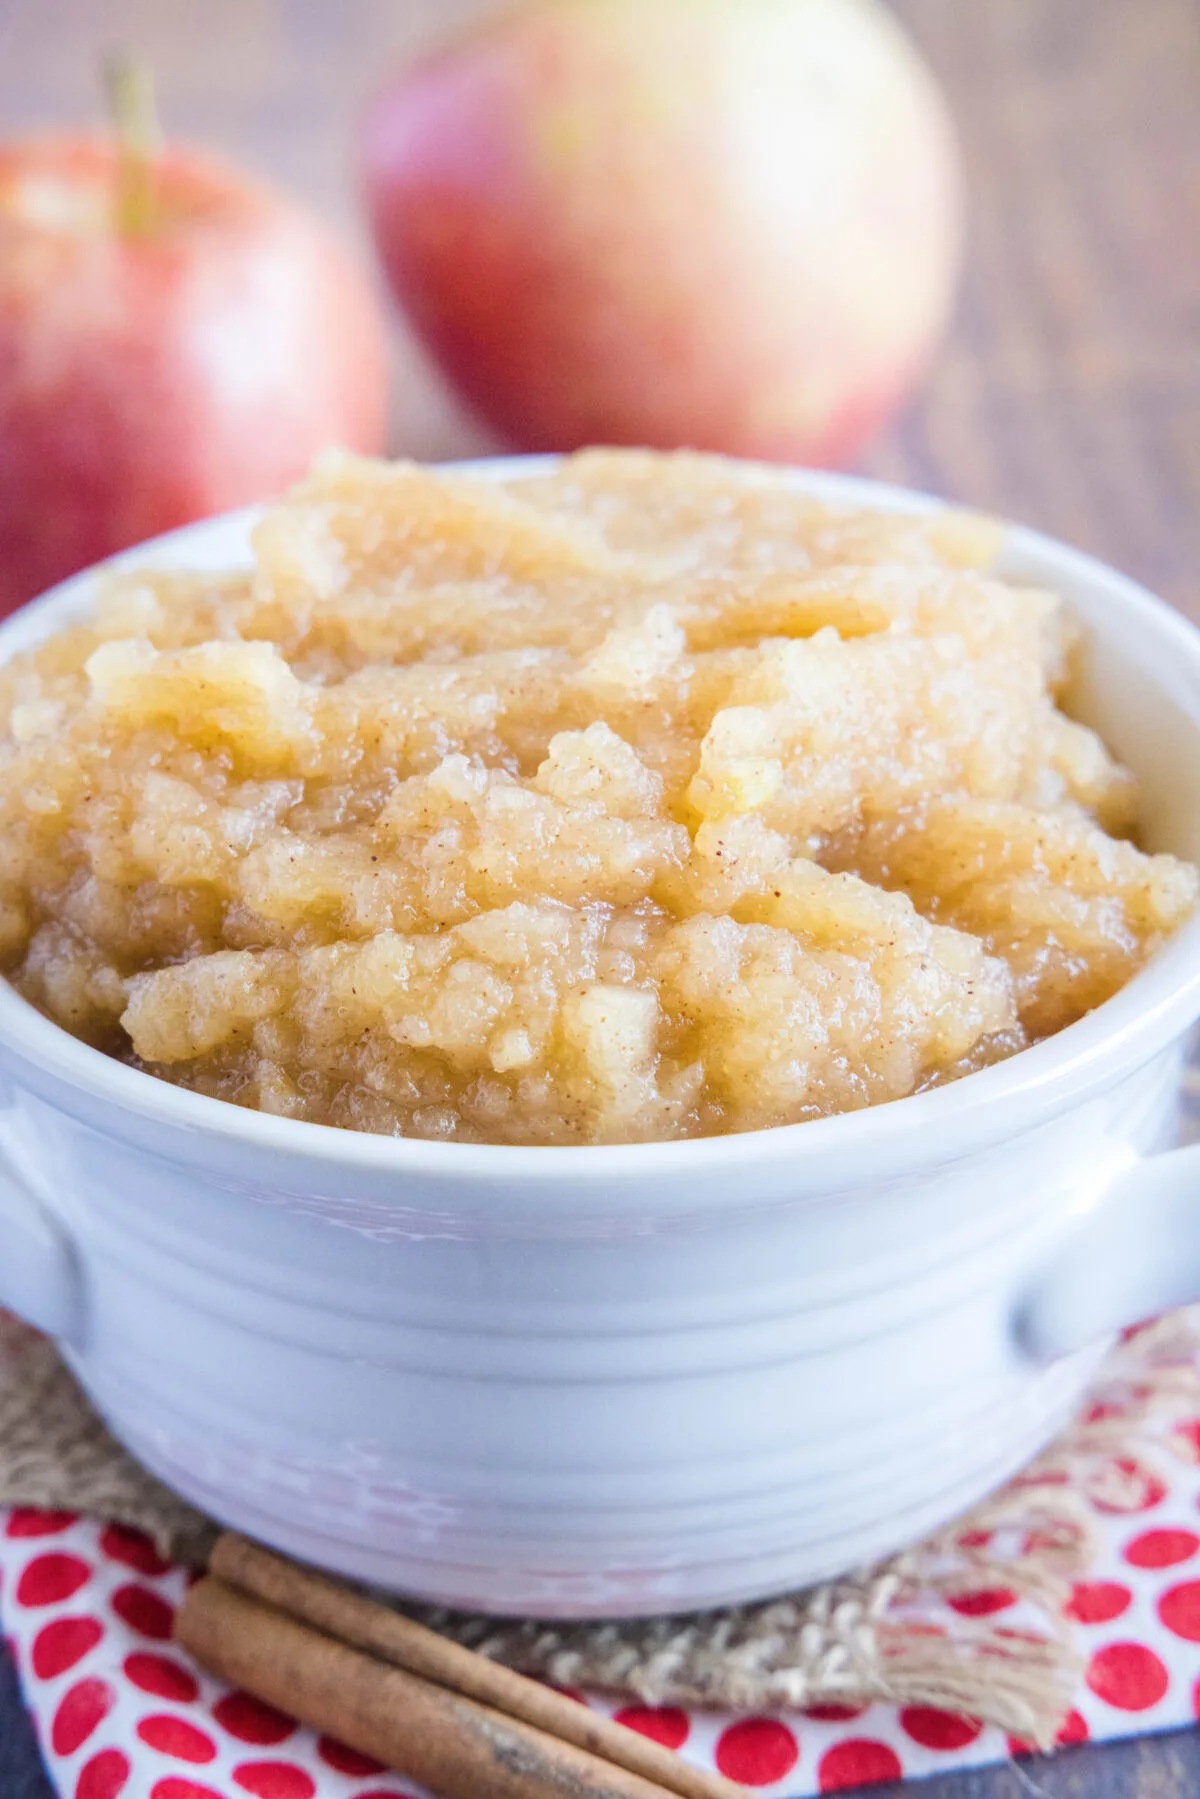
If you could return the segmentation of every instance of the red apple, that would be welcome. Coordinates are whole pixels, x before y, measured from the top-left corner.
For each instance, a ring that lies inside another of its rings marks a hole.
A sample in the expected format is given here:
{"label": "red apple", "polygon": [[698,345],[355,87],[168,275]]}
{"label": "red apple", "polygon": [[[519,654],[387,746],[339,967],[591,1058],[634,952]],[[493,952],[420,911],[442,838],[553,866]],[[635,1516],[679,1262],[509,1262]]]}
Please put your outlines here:
{"label": "red apple", "polygon": [[386,407],[385,332],[369,282],[318,220],[290,199],[205,156],[181,148],[164,151],[150,171],[138,228],[123,231],[117,202],[121,156],[109,141],[49,136],[0,146],[0,614],[93,560],[166,529],[276,492],[303,472],[317,448],[334,441],[365,452],[382,448]]}
{"label": "red apple", "polygon": [[962,190],[954,136],[939,90],[898,24],[877,0],[533,0],[409,68],[381,95],[365,123],[364,186],[381,258],[396,293],[453,384],[513,446],[550,451],[598,441],[706,448],[758,457],[837,464],[848,457],[912,386],[945,323],[959,265]]}

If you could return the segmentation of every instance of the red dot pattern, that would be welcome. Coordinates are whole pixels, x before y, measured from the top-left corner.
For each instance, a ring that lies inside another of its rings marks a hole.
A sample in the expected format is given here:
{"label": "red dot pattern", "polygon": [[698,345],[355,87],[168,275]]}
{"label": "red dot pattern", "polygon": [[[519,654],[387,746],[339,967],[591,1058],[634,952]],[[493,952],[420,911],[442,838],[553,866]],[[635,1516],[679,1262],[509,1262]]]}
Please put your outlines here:
{"label": "red dot pattern", "polygon": [[1124,1557],[1134,1567],[1147,1569],[1177,1566],[1193,1558],[1200,1549],[1200,1536],[1191,1530],[1159,1528],[1146,1531],[1135,1537],[1125,1546]]}
{"label": "red dot pattern", "polygon": [[1097,1624],[1109,1622],[1121,1616],[1131,1606],[1133,1597],[1131,1590],[1123,1584],[1109,1581],[1077,1582],[1066,1608],[1067,1616],[1082,1624]]}
{"label": "red dot pattern", "polygon": [[237,1785],[256,1799],[312,1799],[318,1789],[311,1775],[292,1763],[274,1761],[241,1764],[233,1770],[233,1779]]}
{"label": "red dot pattern", "polygon": [[180,1703],[191,1703],[198,1697],[199,1685],[194,1675],[180,1663],[165,1656],[147,1653],[134,1653],[126,1656],[123,1667],[126,1678],[140,1691]]}
{"label": "red dot pattern", "polygon": [[75,1789],[74,1799],[117,1799],[127,1784],[131,1770],[130,1758],[118,1748],[108,1748],[91,1757],[81,1770]]}
{"label": "red dot pattern", "polygon": [[317,1752],[323,1762],[338,1772],[353,1776],[361,1776],[384,1772],[383,1765],[375,1760],[332,1737],[320,1736],[317,1745]]}
{"label": "red dot pattern", "polygon": [[721,1733],[716,1746],[715,1759],[717,1769],[729,1779],[751,1787],[767,1786],[782,1780],[792,1769],[799,1757],[799,1745],[795,1733],[782,1721],[765,1718],[750,1718],[731,1725]]}
{"label": "red dot pattern", "polygon": [[850,1739],[832,1747],[821,1758],[818,1769],[818,1786],[821,1793],[855,1788],[863,1785],[902,1778],[903,1769],[899,1756],[894,1749],[882,1742],[870,1739]]}
{"label": "red dot pattern", "polygon": [[[170,1640],[174,1607],[187,1582],[182,1572],[166,1568],[154,1544],[143,1534],[28,1508],[0,1516],[0,1632],[13,1639],[55,1785],[69,1799],[321,1799],[415,1799],[401,1778],[347,1745],[315,1736],[280,1711],[204,1677]],[[1070,1611],[1088,1660],[1080,1698],[1057,1732],[1059,1747],[1178,1723],[1200,1712],[1200,1459],[1172,1466],[1170,1489],[1155,1473],[1130,1462],[1106,1493],[1103,1529],[1111,1544],[1103,1563],[1071,1593]],[[603,1705],[622,1724],[772,1799],[797,1799],[1029,1752],[1030,1746],[941,1709],[828,1702],[780,1716],[717,1721],[671,1706]],[[922,1627],[931,1634],[983,1629],[1018,1646],[1039,1632],[1036,1610],[1003,1584],[979,1584],[932,1608]]]}
{"label": "red dot pattern", "polygon": [[979,1721],[958,1716],[937,1708],[926,1706],[912,1706],[901,1709],[900,1724],[905,1733],[924,1748],[946,1752],[958,1750],[975,1741],[984,1727]]}
{"label": "red dot pattern", "polygon": [[1169,1688],[1169,1675],[1165,1664],[1154,1650],[1143,1644],[1128,1641],[1112,1643],[1096,1651],[1088,1665],[1085,1678],[1090,1690],[1109,1705],[1128,1712],[1141,1712],[1156,1706]]}
{"label": "red dot pattern", "polygon": [[235,1690],[219,1700],[213,1707],[213,1715],[225,1730],[240,1742],[262,1746],[274,1746],[286,1740],[297,1729],[295,1720],[247,1693]]}
{"label": "red dot pattern", "polygon": [[33,1640],[30,1659],[33,1672],[40,1680],[51,1680],[75,1666],[99,1643],[104,1634],[104,1627],[98,1619],[90,1615],[81,1615],[54,1620],[42,1626]]}
{"label": "red dot pattern", "polygon": [[50,1743],[55,1753],[62,1756],[71,1755],[87,1740],[115,1703],[117,1694],[111,1685],[98,1677],[87,1677],[74,1684],[58,1703],[51,1726]]}
{"label": "red dot pattern", "polygon": [[101,1534],[101,1547],[108,1558],[140,1573],[153,1576],[165,1573],[170,1565],[158,1552],[150,1538],[142,1532],[116,1524],[108,1524]]}
{"label": "red dot pattern", "polygon": [[78,1555],[60,1552],[49,1552],[39,1555],[26,1565],[18,1580],[16,1590],[17,1604],[27,1608],[49,1606],[73,1597],[91,1580],[91,1566]]}
{"label": "red dot pattern", "polygon": [[150,1799],[225,1799],[225,1795],[219,1793],[211,1787],[192,1780],[178,1776],[167,1776],[155,1782],[150,1794]]}
{"label": "red dot pattern", "polygon": [[142,1719],[137,1726],[137,1734],[141,1741],[165,1754],[187,1762],[201,1764],[211,1762],[217,1753],[212,1737],[197,1726],[173,1714],[154,1714]]}
{"label": "red dot pattern", "polygon": [[173,1633],[174,1608],[156,1592],[146,1586],[130,1584],[118,1589],[111,1597],[112,1609],[121,1620],[137,1633],[155,1641],[168,1641]]}
{"label": "red dot pattern", "polygon": [[70,1512],[45,1510],[39,1508],[19,1507],[10,1511],[5,1533],[10,1539],[35,1538],[60,1534],[71,1526],[76,1520],[76,1514]]}
{"label": "red dot pattern", "polygon": [[689,1736],[690,1724],[686,1712],[679,1708],[661,1707],[627,1706],[614,1713],[615,1721],[673,1750],[681,1748]]}
{"label": "red dot pattern", "polygon": [[1200,1642],[1200,1581],[1193,1580],[1175,1585],[1160,1596],[1157,1606],[1157,1613],[1163,1624],[1176,1636],[1190,1642]]}
{"label": "red dot pattern", "polygon": [[1066,1747],[1088,1741],[1091,1736],[1087,1722],[1077,1710],[1072,1709],[1057,1732],[1055,1741],[1059,1746]]}
{"label": "red dot pattern", "polygon": [[1016,1594],[1008,1589],[1000,1588],[975,1591],[951,1597],[948,1602],[951,1608],[961,1615],[970,1617],[987,1616],[1004,1610],[1016,1603]]}

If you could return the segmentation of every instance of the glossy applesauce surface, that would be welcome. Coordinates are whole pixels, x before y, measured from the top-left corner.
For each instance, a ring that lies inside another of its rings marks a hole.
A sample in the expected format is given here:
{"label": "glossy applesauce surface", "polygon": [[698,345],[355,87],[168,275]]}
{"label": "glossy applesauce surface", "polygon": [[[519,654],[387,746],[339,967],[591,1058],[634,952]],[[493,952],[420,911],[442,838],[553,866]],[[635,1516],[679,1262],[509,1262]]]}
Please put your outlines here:
{"label": "glossy applesauce surface", "polygon": [[1136,789],[1096,736],[1056,708],[1076,635],[1057,598],[989,577],[999,529],[964,513],[917,518],[827,509],[766,471],[701,457],[593,451],[503,485],[404,465],[330,459],[256,527],[252,574],[113,577],[93,617],[0,670],[0,949],[18,990],[71,1032],[162,1077],[245,1106],[360,1130],[476,1142],[574,1145],[748,1131],[890,1100],[990,1063],[1069,1023],[1118,989],[1196,903],[1194,869],[1135,848]]}

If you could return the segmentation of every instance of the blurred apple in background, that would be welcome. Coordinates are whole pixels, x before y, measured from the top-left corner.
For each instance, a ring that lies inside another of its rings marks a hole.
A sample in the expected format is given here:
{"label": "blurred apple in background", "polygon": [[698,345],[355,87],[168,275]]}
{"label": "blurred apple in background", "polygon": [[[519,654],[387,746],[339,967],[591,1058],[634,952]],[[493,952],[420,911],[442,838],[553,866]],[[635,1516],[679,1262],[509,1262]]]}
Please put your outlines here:
{"label": "blurred apple in background", "polygon": [[897,22],[877,0],[535,0],[507,11],[402,73],[369,112],[362,151],[366,198],[384,269],[414,324],[459,392],[516,448],[555,450],[601,441],[702,447],[759,457],[840,464],[899,402],[919,374],[945,323],[959,267],[962,195],[954,134],[938,89]]}
{"label": "blurred apple in background", "polygon": [[125,71],[126,142],[53,135],[0,145],[0,614],[102,556],[179,524],[274,493],[305,471],[315,451],[332,441],[369,453],[382,449],[386,424],[385,330],[369,282],[323,225],[300,205],[230,167],[183,147],[156,152],[142,82]]}

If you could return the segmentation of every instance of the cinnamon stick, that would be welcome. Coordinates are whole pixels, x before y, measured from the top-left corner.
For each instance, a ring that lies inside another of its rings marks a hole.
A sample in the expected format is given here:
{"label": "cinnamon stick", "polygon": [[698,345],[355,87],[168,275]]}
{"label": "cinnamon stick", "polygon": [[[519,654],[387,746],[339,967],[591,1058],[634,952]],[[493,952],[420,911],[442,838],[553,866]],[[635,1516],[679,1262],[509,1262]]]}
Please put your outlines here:
{"label": "cinnamon stick", "polygon": [[533,1727],[687,1799],[745,1799],[745,1788],[686,1763],[666,1747],[595,1713],[574,1700],[447,1639],[386,1606],[378,1604],[237,1534],[227,1533],[219,1539],[209,1560],[212,1575],[338,1640]]}
{"label": "cinnamon stick", "polygon": [[176,1615],[176,1639],[213,1673],[421,1783],[443,1799],[669,1799],[668,1790],[562,1740],[327,1636],[209,1574],[190,1589]]}

